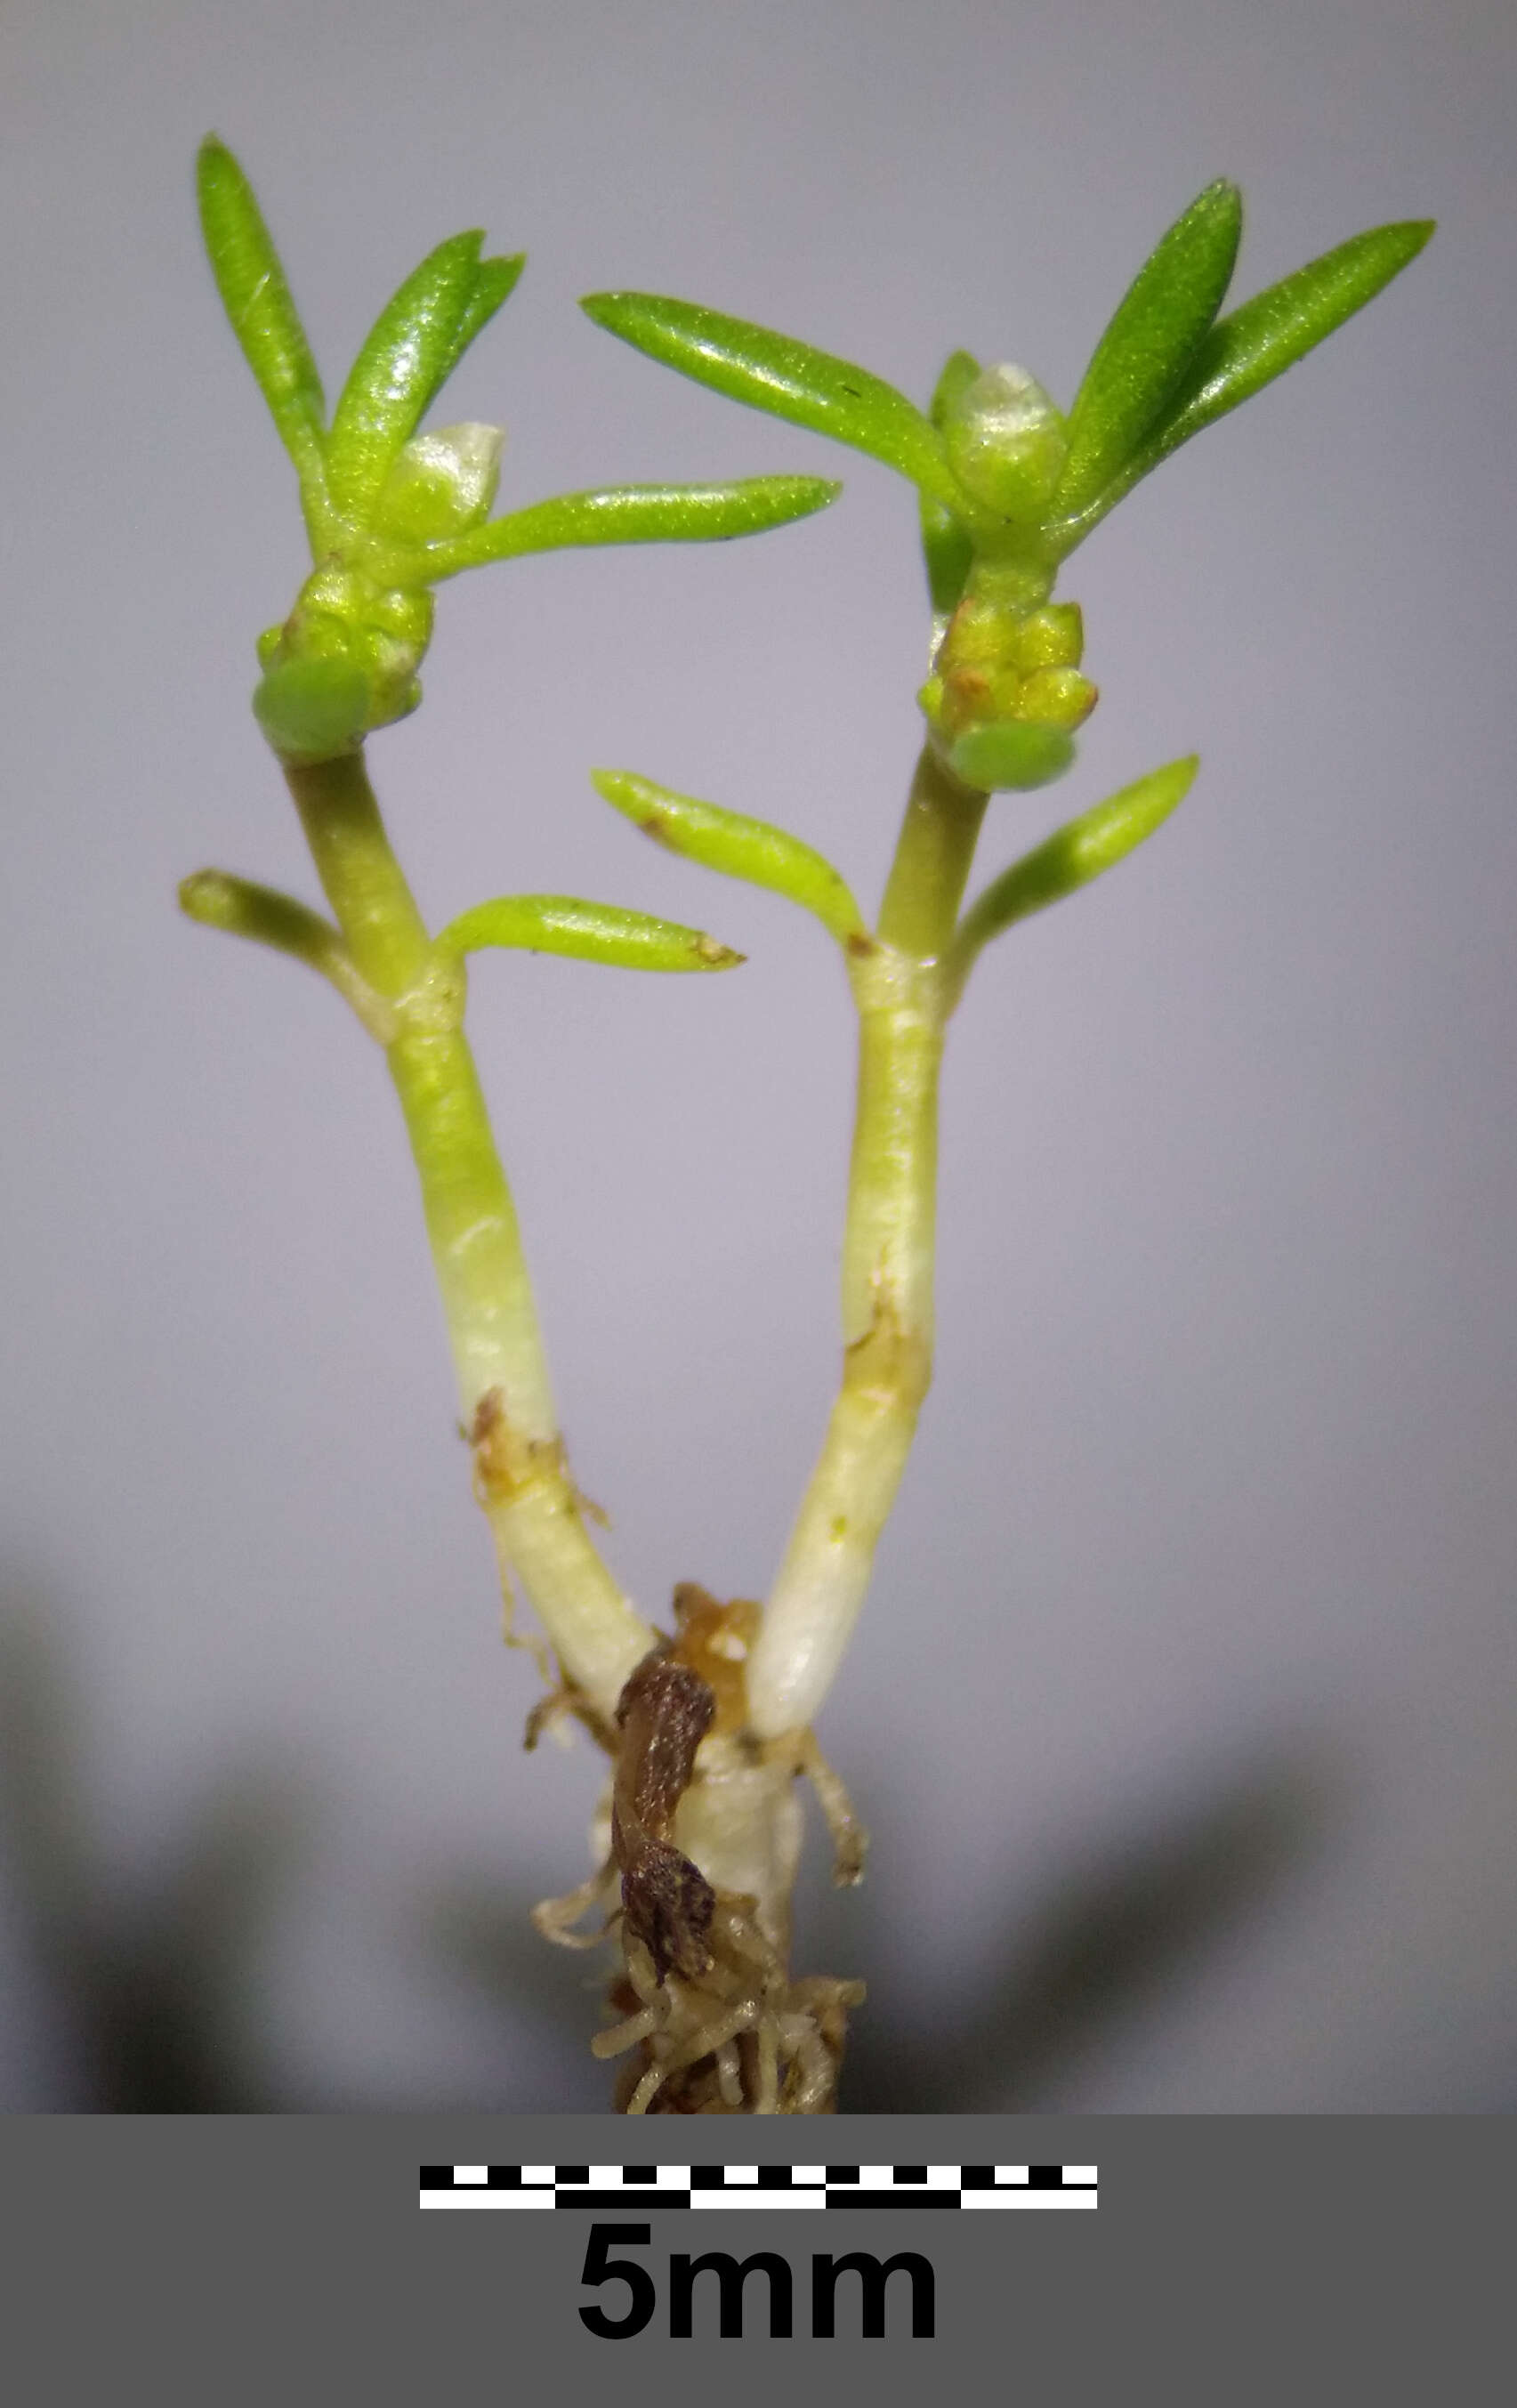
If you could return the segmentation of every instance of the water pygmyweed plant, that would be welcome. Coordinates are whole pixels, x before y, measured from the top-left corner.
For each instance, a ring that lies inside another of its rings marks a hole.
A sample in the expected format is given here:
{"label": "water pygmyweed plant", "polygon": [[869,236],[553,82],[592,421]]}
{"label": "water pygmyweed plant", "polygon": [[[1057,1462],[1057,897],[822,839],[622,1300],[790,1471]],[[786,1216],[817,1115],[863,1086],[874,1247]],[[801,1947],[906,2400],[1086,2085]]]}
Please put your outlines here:
{"label": "water pygmyweed plant", "polygon": [[947,1029],[985,945],[1120,861],[1170,816],[1195,777],[1194,755],[1148,772],[1016,858],[965,903],[990,800],[1066,775],[1097,692],[1084,671],[1081,611],[1053,592],[1066,560],[1131,488],[1187,439],[1264,387],[1377,294],[1426,243],[1432,225],[1410,221],[1359,235],[1224,317],[1242,222],[1236,187],[1210,184],[1161,239],[1105,329],[1067,415],[1026,369],[952,353],[925,411],[879,376],[795,339],[677,298],[608,292],[581,305],[599,327],[720,394],[835,439],[901,475],[915,491],[932,616],[923,740],[880,910],[872,924],[841,874],[799,836],[619,769],[594,772],[597,793],[648,836],[694,863],[788,896],[835,942],[858,1018],[858,1077],[843,1255],[841,1383],[768,1598],[725,1602],[683,1581],[665,1634],[625,1596],[590,1529],[561,1437],[516,1216],[464,1031],[468,953],[508,945],[657,972],[720,972],[742,957],[704,931],[577,896],[501,895],[428,932],[391,848],[364,764],[366,738],[417,708],[437,584],[465,569],[553,548],[729,538],[776,529],[833,501],[836,484],[782,473],[729,484],[589,489],[494,515],[501,431],[471,423],[421,431],[455,365],[511,294],[523,259],[485,257],[477,232],[438,243],[379,315],[331,411],[275,248],[238,165],[215,138],[199,154],[201,220],[222,303],[296,471],[312,565],[286,618],[260,638],[254,711],[288,782],[331,913],[221,870],[188,878],[179,897],[192,918],[277,948],[323,974],[384,1053],[414,1154],[474,1469],[508,1597],[519,1585],[541,1624],[547,1693],[528,1717],[528,1744],[551,1719],[577,1717],[612,1766],[590,1879],[536,1912],[546,1935],[577,1946],[614,1934],[621,1956],[596,2055],[623,2059],[617,2101],[631,2112],[806,2113],[831,2109],[857,1982],[790,1973],[789,1928],[805,1775],[819,1796],[844,1883],[862,1873],[865,1836],[810,1732],[859,1612],[932,1375],[937,1079]]}

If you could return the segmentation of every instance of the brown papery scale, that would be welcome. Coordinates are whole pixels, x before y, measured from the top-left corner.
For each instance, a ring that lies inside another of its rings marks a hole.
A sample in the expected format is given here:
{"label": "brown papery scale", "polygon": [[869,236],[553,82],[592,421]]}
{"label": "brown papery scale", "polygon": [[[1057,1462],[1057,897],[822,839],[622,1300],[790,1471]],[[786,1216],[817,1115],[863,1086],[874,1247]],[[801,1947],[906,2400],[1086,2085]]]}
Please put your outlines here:
{"label": "brown papery scale", "polygon": [[[592,2043],[601,2058],[623,2057],[615,2103],[632,2114],[826,2113],[833,2109],[849,2009],[862,2000],[864,1985],[823,1977],[794,1982],[788,1971],[788,1905],[801,1824],[794,1783],[804,1771],[817,1787],[836,1842],[837,1879],[858,1879],[866,1839],[808,1731],[766,1743],[750,1731],[745,1668],[761,1612],[750,1599],[721,1603],[693,1582],[675,1590],[676,1634],[643,1657],[623,1686],[611,1731],[599,1732],[614,1756],[608,1860],[578,1893],[537,1910],[539,1929],[570,1945],[569,1924],[620,1885],[623,1967],[609,1992],[618,2022]],[[548,1711],[579,1710],[562,1692]]]}
{"label": "brown papery scale", "polygon": [[642,1658],[623,1689],[615,1718],[622,1737],[612,1792],[612,1853],[621,1874],[624,1935],[647,1947],[659,1985],[672,1971],[692,1981],[708,1971],[711,1960],[707,1939],[715,1908],[715,1891],[694,1865],[673,1845],[669,1835],[675,1811],[691,1780],[696,1749],[715,1717],[716,1700],[710,1686],[693,1669],[674,1659],[671,1641]]}

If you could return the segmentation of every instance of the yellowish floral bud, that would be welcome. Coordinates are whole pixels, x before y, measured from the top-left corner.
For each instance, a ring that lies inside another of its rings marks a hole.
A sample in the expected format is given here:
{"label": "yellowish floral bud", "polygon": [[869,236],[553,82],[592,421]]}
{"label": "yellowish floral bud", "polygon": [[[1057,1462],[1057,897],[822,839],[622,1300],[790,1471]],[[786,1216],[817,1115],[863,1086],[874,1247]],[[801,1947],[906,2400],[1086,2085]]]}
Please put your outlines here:
{"label": "yellowish floral bud", "polygon": [[1079,727],[1095,709],[1098,689],[1076,668],[1059,667],[1034,670],[1022,681],[1014,715],[1025,721],[1069,730]]}
{"label": "yellowish floral bud", "polygon": [[1050,604],[1023,615],[1017,629],[1016,654],[1019,665],[1025,670],[1079,666],[1083,652],[1082,614],[1077,603]]}

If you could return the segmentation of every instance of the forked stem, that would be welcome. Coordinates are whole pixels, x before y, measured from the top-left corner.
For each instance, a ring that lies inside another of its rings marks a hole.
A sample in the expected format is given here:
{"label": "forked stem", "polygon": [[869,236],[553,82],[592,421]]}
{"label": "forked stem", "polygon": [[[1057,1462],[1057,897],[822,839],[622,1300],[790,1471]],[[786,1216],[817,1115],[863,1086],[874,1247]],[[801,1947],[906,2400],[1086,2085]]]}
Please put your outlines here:
{"label": "forked stem", "polygon": [[608,1719],[625,1678],[654,1640],[608,1570],[589,1535],[565,1455],[515,1208],[493,1136],[463,1021],[465,982],[458,961],[435,948],[390,844],[360,753],[287,768],[286,773],[324,891],[357,971],[394,1011],[397,1033],[385,1051],[420,1178],[425,1220],[456,1370],[462,1419],[475,1446],[478,1493],[493,1528],[504,1579],[514,1568],[570,1682]]}
{"label": "forked stem", "polygon": [[896,1497],[932,1369],[938,1076],[949,1003],[942,973],[989,796],[965,785],[925,747],[916,769],[875,939],[850,950],[851,979],[860,1021],[857,1098],[843,1254],[843,1374],[820,1454],[766,1611],[749,1673],[750,1710],[756,1735],[769,1740],[811,1723],[837,1669],[866,1590],[878,1541]]}

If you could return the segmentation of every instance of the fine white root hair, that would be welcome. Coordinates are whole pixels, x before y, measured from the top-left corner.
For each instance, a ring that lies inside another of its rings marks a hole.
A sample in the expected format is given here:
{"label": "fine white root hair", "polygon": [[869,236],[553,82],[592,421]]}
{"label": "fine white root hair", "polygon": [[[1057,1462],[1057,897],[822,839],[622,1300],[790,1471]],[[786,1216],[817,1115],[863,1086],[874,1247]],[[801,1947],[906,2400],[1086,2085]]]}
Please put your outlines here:
{"label": "fine white root hair", "polygon": [[[586,1951],[599,1945],[618,1910],[615,1867],[608,1861],[601,1863],[587,1880],[564,1896],[539,1901],[531,1910],[531,1921],[540,1935],[554,1944],[570,1950]],[[601,1920],[585,1931],[572,1928],[597,1907],[601,1910]]]}

